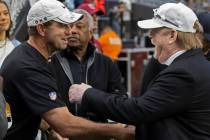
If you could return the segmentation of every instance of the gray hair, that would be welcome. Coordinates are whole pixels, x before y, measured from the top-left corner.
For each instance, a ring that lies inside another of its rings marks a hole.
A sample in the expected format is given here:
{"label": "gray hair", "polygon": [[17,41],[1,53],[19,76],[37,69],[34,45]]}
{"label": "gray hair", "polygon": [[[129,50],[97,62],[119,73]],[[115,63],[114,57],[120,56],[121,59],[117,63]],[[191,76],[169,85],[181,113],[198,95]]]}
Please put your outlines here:
{"label": "gray hair", "polygon": [[76,13],[82,14],[86,17],[87,17],[88,20],[89,30],[92,31],[94,27],[94,23],[93,18],[86,10],[80,9],[76,9],[72,11]]}

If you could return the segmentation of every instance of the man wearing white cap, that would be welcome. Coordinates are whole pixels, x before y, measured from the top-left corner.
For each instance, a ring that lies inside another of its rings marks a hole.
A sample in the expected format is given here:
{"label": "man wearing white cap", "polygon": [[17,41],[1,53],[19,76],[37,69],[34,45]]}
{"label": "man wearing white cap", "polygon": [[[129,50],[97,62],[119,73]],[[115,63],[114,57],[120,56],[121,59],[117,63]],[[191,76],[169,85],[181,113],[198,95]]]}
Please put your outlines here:
{"label": "man wearing white cap", "polygon": [[49,123],[52,128],[64,137],[76,138],[82,136],[90,137],[94,136],[106,136],[123,138],[129,135],[131,133],[124,129],[118,129],[120,126],[108,124],[97,124],[78,117],[73,116],[68,110],[57,91],[57,84],[49,67],[48,60],[49,56],[56,50],[61,50],[67,48],[67,38],[69,34],[69,29],[68,24],[76,21],[81,18],[82,14],[73,13],[67,10],[67,9],[63,4],[56,0],[40,0],[32,6],[32,7],[29,11],[27,18],[29,37],[28,41],[22,44],[13,51],[6,59],[2,66],[1,73],[4,79],[3,89],[6,100],[10,104],[13,122],[12,126],[8,131],[5,140],[34,140],[37,134],[41,119],[42,118]]}
{"label": "man wearing white cap", "polygon": [[111,95],[98,90],[94,89],[89,86],[84,84],[78,85],[74,85],[70,88],[69,95],[70,101],[80,103],[84,106],[84,110],[92,111],[106,116],[113,120],[124,123],[136,125],[136,140],[210,140],[210,63],[204,56],[202,50],[202,44],[199,35],[202,31],[202,28],[195,14],[191,9],[180,3],[167,3],[154,10],[154,17],[150,20],[138,21],[138,27],[146,29],[151,29],[150,34],[151,41],[155,46],[155,57],[160,63],[168,65],[168,67],[161,71],[150,83],[146,91],[142,96],[134,98],[129,98],[116,95]]}

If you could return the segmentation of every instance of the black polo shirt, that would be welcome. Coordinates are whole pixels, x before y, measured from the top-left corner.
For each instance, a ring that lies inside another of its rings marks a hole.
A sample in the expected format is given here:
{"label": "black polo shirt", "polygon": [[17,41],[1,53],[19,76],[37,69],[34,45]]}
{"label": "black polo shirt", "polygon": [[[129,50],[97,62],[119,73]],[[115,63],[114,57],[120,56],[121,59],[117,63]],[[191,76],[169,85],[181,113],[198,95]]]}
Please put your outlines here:
{"label": "black polo shirt", "polygon": [[7,57],[2,66],[1,70],[1,74],[4,79],[4,84],[3,89],[5,97],[11,108],[13,123],[11,128],[9,129],[5,139],[8,140],[15,140],[13,139],[22,140],[34,140],[37,134],[38,129],[40,124],[41,116],[44,113],[54,108],[65,106],[58,93],[57,92],[57,87],[55,79],[52,73],[49,68],[49,65],[47,61],[36,49],[32,47],[27,43],[22,43],[19,47],[15,48],[13,52]]}

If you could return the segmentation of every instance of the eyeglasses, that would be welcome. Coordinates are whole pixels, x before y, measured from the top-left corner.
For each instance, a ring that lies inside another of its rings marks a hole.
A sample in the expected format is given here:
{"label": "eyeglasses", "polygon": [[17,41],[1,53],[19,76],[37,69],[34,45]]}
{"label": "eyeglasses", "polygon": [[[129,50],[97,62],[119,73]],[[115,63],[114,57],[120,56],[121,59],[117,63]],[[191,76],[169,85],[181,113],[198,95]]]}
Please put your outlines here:
{"label": "eyeglasses", "polygon": [[175,23],[165,18],[164,18],[160,15],[159,15],[157,11],[159,10],[157,9],[153,9],[154,13],[154,18],[156,18],[166,22],[173,25],[177,27],[179,27],[181,26],[177,24],[179,23]]}

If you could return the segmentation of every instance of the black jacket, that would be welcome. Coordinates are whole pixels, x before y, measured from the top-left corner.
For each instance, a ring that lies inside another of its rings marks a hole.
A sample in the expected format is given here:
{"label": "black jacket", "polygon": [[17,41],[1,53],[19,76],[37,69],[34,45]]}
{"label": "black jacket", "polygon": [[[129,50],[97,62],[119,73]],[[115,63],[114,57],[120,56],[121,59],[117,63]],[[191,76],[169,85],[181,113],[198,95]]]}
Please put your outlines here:
{"label": "black jacket", "polygon": [[[88,46],[86,55],[84,61],[80,62],[78,60],[74,55],[72,50],[68,49],[64,51],[59,54],[54,55],[52,58],[51,65],[55,72],[55,77],[56,77],[59,90],[69,110],[72,114],[88,118],[94,121],[106,122],[104,121],[108,120],[103,116],[98,116],[93,113],[83,111],[79,105],[76,105],[69,102],[68,93],[69,88],[73,83],[76,84],[84,83],[88,84],[97,89],[99,89],[106,92],[116,94],[122,94],[126,95],[126,91],[122,84],[121,79],[121,74],[118,68],[114,62],[109,58],[95,51],[95,47],[90,44]],[[64,70],[57,56],[55,55],[60,55],[62,59],[67,59],[70,69],[70,78],[67,77],[67,74],[65,74]]]}
{"label": "black jacket", "polygon": [[130,98],[114,95],[110,95],[98,90],[92,88],[87,90],[82,99],[82,105],[84,109],[99,113],[116,121],[128,124],[132,124],[137,126],[136,133],[136,139],[139,140],[210,140],[210,62],[206,60],[201,49],[197,49],[195,50],[187,51],[174,60],[172,64],[158,74],[149,85],[147,91],[140,97],[134,98]]}
{"label": "black jacket", "polygon": [[156,60],[153,56],[149,61],[145,69],[142,80],[141,85],[140,95],[143,95],[147,89],[147,88],[149,84],[157,74],[163,70],[168,66],[166,65],[160,64],[157,59]]}

